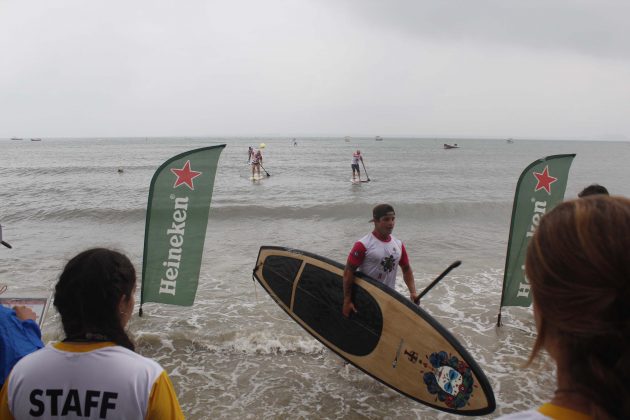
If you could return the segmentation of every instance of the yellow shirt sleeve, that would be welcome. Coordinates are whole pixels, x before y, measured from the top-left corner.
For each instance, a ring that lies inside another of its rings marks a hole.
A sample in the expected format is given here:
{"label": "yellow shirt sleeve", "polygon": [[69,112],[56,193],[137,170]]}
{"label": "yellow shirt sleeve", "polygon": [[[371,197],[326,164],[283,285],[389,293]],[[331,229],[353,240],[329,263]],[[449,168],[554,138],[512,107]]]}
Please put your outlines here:
{"label": "yellow shirt sleeve", "polygon": [[0,391],[0,419],[13,420],[15,419],[9,409],[8,396],[8,387],[9,379],[8,377]]}
{"label": "yellow shirt sleeve", "polygon": [[[163,371],[152,387],[146,419],[149,420],[163,420],[170,419],[181,420],[185,419],[172,384],[165,370]],[[2,412],[0,412],[0,418],[5,418],[1,416]]]}
{"label": "yellow shirt sleeve", "polygon": [[538,410],[542,414],[555,420],[590,420],[593,418],[591,416],[568,408],[556,405],[550,403],[547,403],[538,408]]}

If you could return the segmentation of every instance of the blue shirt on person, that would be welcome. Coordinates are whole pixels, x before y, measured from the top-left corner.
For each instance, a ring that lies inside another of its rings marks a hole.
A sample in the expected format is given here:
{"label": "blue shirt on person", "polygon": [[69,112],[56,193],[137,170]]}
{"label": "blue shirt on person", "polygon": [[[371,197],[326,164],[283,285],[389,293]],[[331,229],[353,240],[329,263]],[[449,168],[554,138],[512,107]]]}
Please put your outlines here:
{"label": "blue shirt on person", "polygon": [[22,320],[18,318],[14,310],[0,305],[0,387],[2,387],[6,378],[15,364],[24,356],[44,347],[41,337],[41,330],[35,321],[31,320]]}

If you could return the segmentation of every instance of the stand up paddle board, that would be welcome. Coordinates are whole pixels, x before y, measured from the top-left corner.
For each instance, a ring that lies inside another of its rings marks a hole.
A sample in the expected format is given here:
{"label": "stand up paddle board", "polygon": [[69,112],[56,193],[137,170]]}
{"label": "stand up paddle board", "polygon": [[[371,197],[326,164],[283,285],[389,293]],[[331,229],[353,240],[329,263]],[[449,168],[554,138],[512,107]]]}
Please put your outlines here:
{"label": "stand up paddle board", "polygon": [[436,409],[461,415],[475,416],[491,413],[496,405],[492,388],[481,368],[459,342],[430,315],[394,290],[361,273],[357,273],[353,290],[353,298],[358,312],[346,319],[342,314],[343,290],[343,265],[323,257],[303,251],[278,246],[261,246],[253,275],[280,307],[311,335],[347,361],[384,384],[412,399]]}
{"label": "stand up paddle board", "polygon": [[265,176],[261,175],[255,174],[257,175],[252,176],[251,175],[249,179],[253,181],[258,181],[264,179],[264,177]]}

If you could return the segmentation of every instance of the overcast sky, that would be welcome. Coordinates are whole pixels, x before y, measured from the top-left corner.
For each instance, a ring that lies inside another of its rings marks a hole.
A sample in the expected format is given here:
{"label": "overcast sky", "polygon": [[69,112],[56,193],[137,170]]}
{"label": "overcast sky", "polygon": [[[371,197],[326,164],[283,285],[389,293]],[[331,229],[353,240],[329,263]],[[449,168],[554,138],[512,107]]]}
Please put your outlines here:
{"label": "overcast sky", "polygon": [[222,0],[0,0],[0,137],[225,136],[419,136],[630,140],[630,0],[591,0]]}

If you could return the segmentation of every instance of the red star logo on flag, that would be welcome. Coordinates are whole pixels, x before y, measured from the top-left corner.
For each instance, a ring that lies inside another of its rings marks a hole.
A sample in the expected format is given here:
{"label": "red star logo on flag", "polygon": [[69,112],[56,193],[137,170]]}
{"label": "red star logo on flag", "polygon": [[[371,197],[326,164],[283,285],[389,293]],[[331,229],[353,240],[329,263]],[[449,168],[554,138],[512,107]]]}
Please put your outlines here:
{"label": "red star logo on flag", "polygon": [[193,179],[201,175],[203,173],[201,172],[191,170],[190,165],[189,159],[181,169],[170,168],[171,172],[176,175],[177,179],[173,187],[174,189],[180,185],[185,184],[192,190],[194,190]]}
{"label": "red star logo on flag", "polygon": [[549,175],[548,170],[548,166],[546,166],[541,174],[534,171],[533,175],[537,178],[537,184],[535,188],[535,192],[541,189],[545,189],[548,194],[551,194],[551,184],[557,181],[558,178],[553,177]]}

